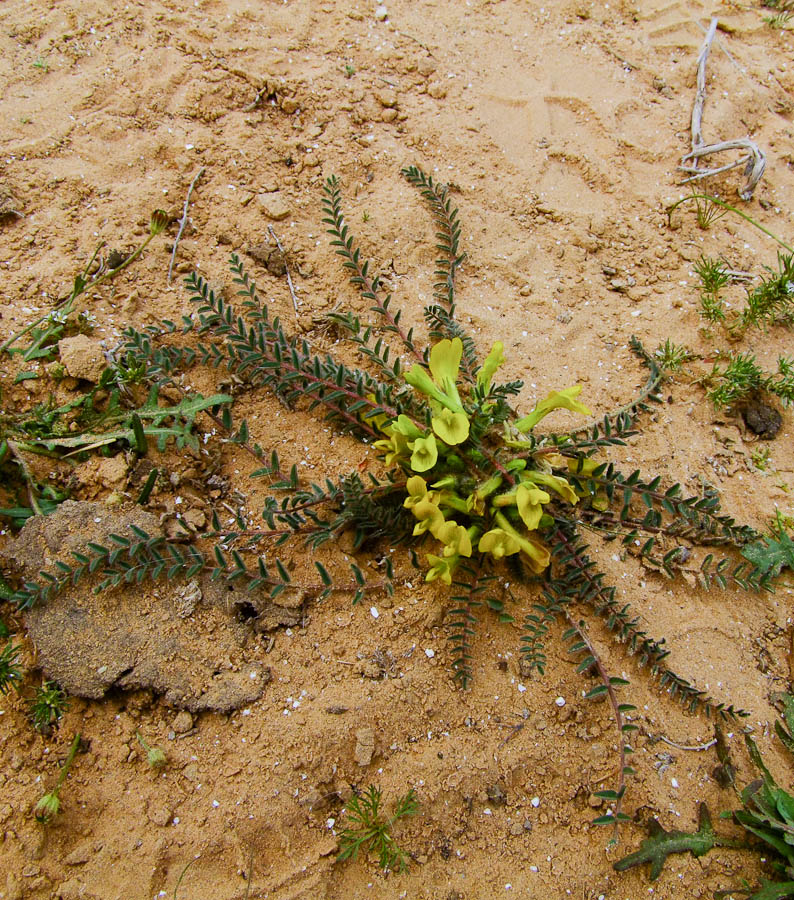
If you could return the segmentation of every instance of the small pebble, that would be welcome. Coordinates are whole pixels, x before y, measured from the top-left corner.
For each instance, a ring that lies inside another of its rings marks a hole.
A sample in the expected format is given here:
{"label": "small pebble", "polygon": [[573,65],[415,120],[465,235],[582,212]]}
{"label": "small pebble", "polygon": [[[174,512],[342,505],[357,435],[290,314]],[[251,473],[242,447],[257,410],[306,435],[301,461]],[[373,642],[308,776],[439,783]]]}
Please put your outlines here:
{"label": "small pebble", "polygon": [[176,715],[172,723],[172,727],[175,732],[180,734],[184,734],[190,731],[193,727],[193,716],[187,711],[183,710]]}
{"label": "small pebble", "polygon": [[380,614],[379,613],[378,609],[373,606],[370,608],[370,612],[373,618],[378,619]]}
{"label": "small pebble", "polygon": [[386,5],[379,5],[375,11],[375,18],[379,21],[383,21],[387,19],[388,15],[388,11]]}
{"label": "small pebble", "polygon": [[429,658],[434,658],[435,654],[435,650],[429,648],[424,651],[426,656]]}
{"label": "small pebble", "polygon": [[565,700],[562,696],[558,696],[560,697],[556,698],[555,703],[558,707],[562,707],[565,706],[566,701]]}
{"label": "small pebble", "polygon": [[540,803],[540,799],[537,795],[531,799],[531,805],[536,808],[539,807]]}

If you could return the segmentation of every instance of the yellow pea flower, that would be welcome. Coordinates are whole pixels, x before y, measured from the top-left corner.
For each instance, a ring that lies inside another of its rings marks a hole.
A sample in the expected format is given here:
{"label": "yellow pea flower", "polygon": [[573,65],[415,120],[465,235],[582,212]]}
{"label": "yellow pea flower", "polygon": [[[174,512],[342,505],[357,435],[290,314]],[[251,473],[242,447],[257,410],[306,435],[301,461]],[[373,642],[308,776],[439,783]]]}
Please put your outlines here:
{"label": "yellow pea flower", "polygon": [[431,419],[432,428],[436,435],[448,445],[455,445],[463,443],[469,437],[469,420],[464,412],[455,412],[445,407],[439,414]]}
{"label": "yellow pea flower", "polygon": [[522,433],[530,430],[549,413],[555,409],[563,408],[586,415],[590,415],[592,411],[575,399],[581,392],[583,386],[577,385],[560,391],[552,391],[545,399],[538,402],[533,411],[527,416],[515,423],[516,429]]}
{"label": "yellow pea flower", "polygon": [[532,485],[521,483],[516,492],[516,498],[519,515],[530,532],[537,529],[543,514],[542,504],[550,502],[551,498],[548,493]]}
{"label": "yellow pea flower", "polygon": [[517,540],[501,528],[496,528],[488,531],[481,536],[478,546],[479,551],[485,553],[489,553],[498,561],[507,555],[511,555],[519,552],[521,548]]}
{"label": "yellow pea flower", "polygon": [[410,462],[411,469],[416,472],[422,472],[433,468],[437,461],[438,455],[438,451],[434,435],[432,433],[423,438],[418,438],[410,444],[412,451]]}

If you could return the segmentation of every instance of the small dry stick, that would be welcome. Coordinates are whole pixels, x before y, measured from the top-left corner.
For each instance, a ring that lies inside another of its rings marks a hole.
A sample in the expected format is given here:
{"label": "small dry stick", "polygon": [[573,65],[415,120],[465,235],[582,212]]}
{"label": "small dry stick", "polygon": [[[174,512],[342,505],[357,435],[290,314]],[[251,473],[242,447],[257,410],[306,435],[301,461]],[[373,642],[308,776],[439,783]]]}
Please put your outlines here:
{"label": "small dry stick", "polygon": [[178,245],[187,223],[190,198],[196,184],[204,172],[204,167],[202,167],[193,179],[189,186],[183,209],[183,214],[179,224],[178,232],[174,243],[168,271],[167,281],[169,285],[172,280],[172,273],[177,251]]}
{"label": "small dry stick", "polygon": [[[679,169],[691,175],[683,183],[689,183],[707,177],[713,176],[740,166],[745,166],[746,185],[739,191],[741,199],[749,200],[765,169],[766,161],[765,155],[755,143],[748,138],[705,144],[702,132],[702,119],[706,93],[706,64],[717,29],[718,21],[717,17],[712,17],[698,59],[696,94],[691,117],[691,151],[683,157]],[[698,164],[700,158],[711,154],[733,149],[745,149],[749,154],[732,163],[712,169],[701,169]]]}
{"label": "small dry stick", "polygon": [[675,742],[660,734],[657,736],[659,740],[677,749],[684,751],[704,751],[715,745],[717,742],[716,738],[709,741],[703,744],[691,745],[683,745]]}
{"label": "small dry stick", "polygon": [[268,231],[274,240],[280,253],[284,261],[286,275],[291,296],[293,305],[296,315],[298,314],[298,302],[291,276],[289,268],[283,248],[279,240],[272,227],[273,226],[268,226]]}

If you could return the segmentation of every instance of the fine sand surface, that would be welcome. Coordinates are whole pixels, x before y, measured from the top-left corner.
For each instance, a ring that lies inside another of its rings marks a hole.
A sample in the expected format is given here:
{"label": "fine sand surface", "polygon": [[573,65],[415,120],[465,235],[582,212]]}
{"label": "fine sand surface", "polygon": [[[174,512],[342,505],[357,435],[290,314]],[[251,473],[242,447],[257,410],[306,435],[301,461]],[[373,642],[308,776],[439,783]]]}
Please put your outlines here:
{"label": "fine sand surface", "polygon": [[[789,242],[794,234],[794,68],[791,33],[768,28],[757,5],[666,0],[595,2],[517,0],[388,0],[385,16],[366,0],[136,0],[113,5],[93,0],[8,0],[0,5],[0,190],[6,213],[0,223],[0,342],[25,326],[63,294],[100,241],[123,252],[144,238],[152,210],[166,208],[175,222],[124,274],[79,301],[97,323],[92,337],[112,349],[124,325],[145,326],[190,312],[183,276],[196,269],[215,285],[229,284],[228,255],[237,251],[284,324],[330,349],[334,339],[323,316],[338,308],[367,314],[328,243],[320,205],[325,178],[339,176],[348,223],[423,340],[422,307],[433,295],[433,220],[399,169],[415,163],[453,187],[467,259],[459,277],[458,313],[485,353],[497,338],[505,343],[505,378],[523,379],[522,410],[551,390],[582,383],[582,400],[599,415],[633,398],[646,374],[627,344],[634,333],[651,351],[670,337],[701,356],[664,389],[664,401],[614,460],[695,492],[708,482],[721,492],[726,513],[759,529],[793,509],[794,447],[790,409],[775,440],[761,443],[739,417],[714,412],[697,382],[726,338],[702,333],[693,263],[704,253],[757,276],[776,263],[776,243],[735,215],[702,231],[686,205],[669,228],[664,208],[688,191],[675,168],[688,148],[697,56],[712,14],[721,22],[709,61],[703,135],[708,142],[750,136],[767,152],[767,172],[749,203],[737,199],[744,175],[737,169],[707,184]],[[142,623],[159,654],[153,670],[99,699],[74,699],[57,732],[46,739],[30,729],[22,697],[0,696],[0,899],[151,900],[177,893],[180,900],[394,900],[703,898],[759,874],[756,855],[729,851],[673,858],[652,887],[644,870],[617,875],[611,863],[640,844],[641,826],[624,827],[619,847],[607,850],[608,831],[589,824],[602,809],[593,792],[615,785],[617,736],[607,706],[581,699],[588,688],[555,629],[549,639],[547,676],[526,678],[519,665],[520,629],[481,612],[469,692],[458,690],[450,675],[442,585],[426,585],[399,550],[395,553],[397,593],[355,606],[340,592],[257,634],[228,601],[196,603],[184,585],[147,585],[98,600],[85,589],[72,602],[97,615],[93,642],[72,655],[75,664],[128,671],[124,643],[108,636],[114,620]],[[765,596],[666,581],[605,545],[598,562],[651,635],[668,639],[672,667],[718,697],[750,711],[747,722],[782,783],[790,784],[790,761],[772,741],[773,693],[790,688],[791,586]],[[703,799],[715,815],[736,803],[714,780],[715,750],[681,750],[711,741],[712,723],[682,711],[595,622],[591,633],[611,673],[631,679],[621,698],[638,706],[636,750],[625,810],[638,821],[691,830]],[[250,458],[228,446],[212,460],[174,452],[153,460],[171,475],[149,511],[164,528],[181,509],[200,531],[219,495],[256,513],[266,492]],[[255,440],[317,479],[378,463],[362,446],[259,392],[238,404]],[[421,813],[394,831],[412,857],[408,873],[384,876],[372,859],[336,863],[342,801],[372,783],[381,787],[387,804],[413,786]],[[115,491],[136,497],[142,476],[121,456],[78,464],[72,476],[72,499],[101,504]],[[1,613],[23,644],[30,693],[42,656],[73,651],[69,628],[56,633],[6,609]],[[78,730],[88,742],[62,792],[63,813],[45,833],[31,815]],[[231,713],[204,711],[189,698],[196,679],[217,678],[239,701],[249,670],[265,685],[259,696]],[[793,347],[789,330],[750,331],[740,346],[768,368]],[[48,400],[44,380],[9,384],[3,410]],[[188,187],[201,168],[170,285],[167,265]],[[726,729],[741,786],[754,778],[739,727]],[[160,775],[148,771],[135,729],[168,753],[169,765]],[[285,249],[298,305],[271,253],[270,225]],[[226,378],[222,371],[195,376],[205,394]],[[752,463],[765,446],[770,451],[764,472]],[[23,364],[6,356],[0,363],[12,376]],[[740,306],[745,291],[733,285],[725,295]],[[329,564],[350,546],[322,550]]]}

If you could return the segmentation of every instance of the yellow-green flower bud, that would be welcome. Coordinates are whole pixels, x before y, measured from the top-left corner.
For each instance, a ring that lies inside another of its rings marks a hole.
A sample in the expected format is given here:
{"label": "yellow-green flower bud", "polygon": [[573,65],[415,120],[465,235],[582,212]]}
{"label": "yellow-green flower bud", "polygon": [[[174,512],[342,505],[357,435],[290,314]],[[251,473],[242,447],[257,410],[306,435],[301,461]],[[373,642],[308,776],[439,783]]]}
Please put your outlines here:
{"label": "yellow-green flower bud", "polygon": [[489,389],[493,376],[498,368],[504,363],[505,359],[503,352],[504,347],[502,341],[496,341],[493,345],[487,357],[477,375],[477,383],[486,391]]}
{"label": "yellow-green flower bud", "polygon": [[575,399],[582,390],[581,384],[561,391],[553,391],[543,400],[538,402],[532,413],[515,423],[516,430],[523,433],[530,430],[549,413],[554,409],[563,408],[586,415],[590,415],[591,411]]}
{"label": "yellow-green flower bud", "polygon": [[45,795],[39,800],[34,809],[34,813],[36,820],[43,824],[48,824],[58,814],[60,807],[60,802],[57,792],[54,791]]}
{"label": "yellow-green flower bud", "polygon": [[170,217],[167,212],[161,209],[157,209],[151,214],[150,221],[150,234],[154,236],[158,235],[163,232],[170,222]]}

